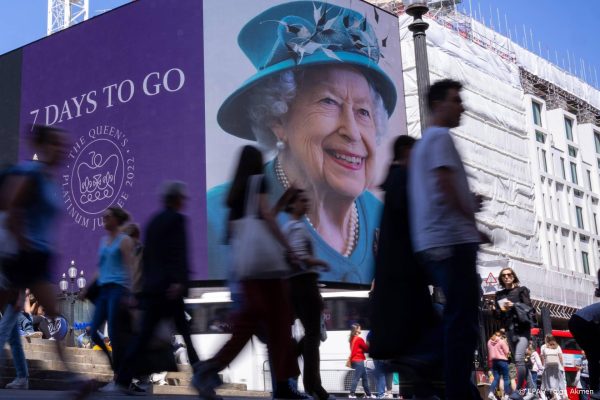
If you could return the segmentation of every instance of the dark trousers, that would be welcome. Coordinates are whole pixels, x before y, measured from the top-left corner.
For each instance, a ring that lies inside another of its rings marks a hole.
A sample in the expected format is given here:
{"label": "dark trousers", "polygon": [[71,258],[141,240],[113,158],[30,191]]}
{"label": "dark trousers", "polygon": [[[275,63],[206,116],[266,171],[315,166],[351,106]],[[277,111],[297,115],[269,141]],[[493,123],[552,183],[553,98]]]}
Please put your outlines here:
{"label": "dark trousers", "polygon": [[[100,286],[95,305],[94,314],[91,325],[91,337],[94,343],[100,347],[111,361],[114,372],[118,372],[123,356],[123,352],[125,347],[124,340],[122,333],[123,327],[118,326],[120,314],[124,311],[124,304],[125,298],[128,294],[128,290],[123,286],[116,284],[108,284]],[[108,334],[111,342],[112,352],[112,358],[103,339],[99,336],[98,331],[105,322],[108,324]]]}
{"label": "dark trousers", "polygon": [[311,273],[300,275],[290,278],[290,284],[293,309],[297,318],[300,320],[304,328],[305,334],[299,345],[299,349],[304,361],[303,378],[304,388],[307,393],[314,393],[322,391],[322,386],[320,374],[320,355],[319,351],[320,343],[320,319],[323,306],[322,298],[318,289],[317,281],[318,275]]}
{"label": "dark trousers", "polygon": [[577,315],[573,315],[569,322],[569,329],[572,334],[579,345],[585,352],[588,360],[589,374],[589,388],[595,392],[600,391],[600,324],[588,321],[582,318]]}
{"label": "dark trousers", "polygon": [[459,400],[480,399],[476,388],[471,380],[471,372],[473,368],[473,358],[478,339],[479,277],[476,270],[476,263],[478,244],[461,244],[429,249],[418,254],[433,284],[442,288],[446,301],[443,316],[443,366],[447,400]]}
{"label": "dark trousers", "polygon": [[172,319],[175,325],[175,329],[183,338],[186,345],[189,360],[191,365],[196,364],[199,360],[191,339],[190,325],[186,319],[183,298],[172,300],[167,299],[163,294],[147,294],[140,297],[142,310],[141,321],[138,333],[131,342],[117,377],[117,382],[122,385],[128,385],[136,372],[131,368],[139,358],[143,358],[149,347],[150,343],[159,324],[164,319]]}
{"label": "dark trousers", "polygon": [[285,382],[290,378],[298,376],[299,371],[291,335],[292,314],[288,282],[281,279],[256,279],[242,281],[241,285],[243,298],[239,309],[233,317],[232,326],[232,336],[211,360],[206,362],[216,365],[217,369],[222,369],[232,362],[252,336],[259,332],[265,332],[269,356],[274,373],[277,382]]}

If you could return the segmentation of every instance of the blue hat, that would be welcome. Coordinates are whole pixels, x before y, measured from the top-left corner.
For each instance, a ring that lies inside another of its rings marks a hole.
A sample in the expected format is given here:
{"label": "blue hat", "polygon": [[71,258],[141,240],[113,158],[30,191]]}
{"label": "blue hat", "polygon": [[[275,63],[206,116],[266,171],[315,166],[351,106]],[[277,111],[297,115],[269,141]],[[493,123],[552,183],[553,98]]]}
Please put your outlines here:
{"label": "blue hat", "polygon": [[248,94],[250,89],[264,79],[274,74],[299,67],[319,65],[337,65],[348,64],[358,68],[371,79],[382,98],[388,116],[392,114],[397,100],[397,95],[394,83],[378,64],[381,55],[378,40],[371,25],[364,16],[353,10],[317,1],[299,1],[278,5],[263,12],[247,23],[242,29],[238,37],[238,45],[257,69],[257,73],[248,79],[224,101],[218,112],[217,119],[220,126],[226,131],[244,139],[257,140],[251,130],[247,110]]}

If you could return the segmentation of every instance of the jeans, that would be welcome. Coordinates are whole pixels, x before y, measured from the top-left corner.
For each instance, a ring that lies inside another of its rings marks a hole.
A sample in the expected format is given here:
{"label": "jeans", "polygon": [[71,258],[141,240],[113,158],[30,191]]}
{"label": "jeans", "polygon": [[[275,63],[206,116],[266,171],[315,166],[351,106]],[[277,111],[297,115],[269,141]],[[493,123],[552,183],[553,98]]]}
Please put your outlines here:
{"label": "jeans", "polygon": [[579,394],[579,400],[588,400],[590,399],[589,394],[585,391],[590,389],[590,384],[589,377],[580,377],[581,388],[582,390]]}
{"label": "jeans", "polygon": [[350,393],[353,394],[355,393],[359,380],[362,379],[362,383],[365,393],[367,397],[371,396],[371,392],[370,392],[367,373],[364,361],[352,361],[351,364],[352,369],[354,369],[354,373],[350,389]]}
{"label": "jeans", "polygon": [[494,379],[489,389],[490,393],[495,393],[496,390],[499,384],[500,378],[502,376],[504,383],[504,390],[505,394],[510,394],[512,390],[511,389],[511,383],[509,373],[509,366],[507,360],[498,360],[496,359],[492,361],[492,371]]}
{"label": "jeans", "polygon": [[525,363],[525,357],[527,349],[529,342],[529,335],[516,333],[510,329],[508,332],[508,341],[512,352],[513,352],[515,364],[517,372],[517,390],[522,389],[525,382],[527,378],[527,369]]}
{"label": "jeans", "polygon": [[387,389],[391,390],[393,382],[393,373],[387,371],[387,363],[382,360],[373,360],[375,368],[374,371],[376,386],[376,392],[378,396],[383,396]]}
{"label": "jeans", "polygon": [[4,348],[4,343],[8,342],[11,348],[11,352],[16,373],[17,378],[28,378],[28,369],[25,356],[22,345],[21,338],[17,324],[17,318],[19,313],[12,305],[8,305],[5,309],[2,319],[0,321],[0,349]]}
{"label": "jeans", "polygon": [[[91,325],[91,336],[94,343],[98,345],[111,360],[112,365],[114,372],[118,371],[122,357],[121,351],[122,347],[120,332],[118,325],[119,314],[122,310],[123,300],[127,293],[127,289],[121,285],[115,284],[106,284],[100,286],[99,293],[95,303],[95,307],[94,314]],[[106,345],[97,331],[105,321],[108,325],[108,335],[110,339],[113,350],[112,355],[112,360]]]}
{"label": "jeans", "polygon": [[477,345],[479,328],[478,314],[479,294],[479,276],[476,269],[476,263],[478,244],[473,243],[432,248],[417,254],[434,286],[441,287],[446,300],[446,304],[443,312],[443,369],[447,400],[460,400],[479,399],[476,388],[471,379],[471,372],[473,368],[473,355]]}

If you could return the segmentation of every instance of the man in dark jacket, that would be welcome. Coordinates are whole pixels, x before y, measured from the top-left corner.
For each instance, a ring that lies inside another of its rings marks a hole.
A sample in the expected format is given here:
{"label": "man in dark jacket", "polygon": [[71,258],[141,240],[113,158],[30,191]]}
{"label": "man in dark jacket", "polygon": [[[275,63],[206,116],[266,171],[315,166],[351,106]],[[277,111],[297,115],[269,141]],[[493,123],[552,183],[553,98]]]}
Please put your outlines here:
{"label": "man in dark jacket", "polygon": [[[432,347],[435,337],[441,337],[439,321],[434,310],[425,274],[416,261],[411,241],[407,186],[408,165],[411,150],[416,140],[403,134],[397,138],[394,144],[394,158],[385,181],[381,186],[385,193],[384,208],[381,221],[377,252],[374,287],[371,296],[372,307],[371,311],[370,354],[375,359],[394,359],[396,364],[400,359],[422,358],[424,354],[437,353]],[[418,381],[426,378],[413,376],[417,396],[426,397],[432,394],[429,383],[421,385]],[[438,372],[430,362],[426,367],[427,379]],[[407,370],[401,370],[406,375]]]}
{"label": "man in dark jacket", "polygon": [[182,335],[186,345],[190,362],[193,366],[199,359],[191,341],[189,324],[186,318],[183,299],[187,292],[189,280],[188,275],[188,261],[185,216],[181,214],[186,198],[186,185],[181,182],[166,182],[162,195],[164,209],[152,218],[146,230],[142,271],[142,290],[140,298],[140,306],[142,310],[141,324],[138,336],[133,340],[117,377],[117,382],[121,388],[127,387],[135,370],[135,365],[140,363],[147,351],[149,343],[153,338],[156,328],[162,319],[173,319],[178,333]]}

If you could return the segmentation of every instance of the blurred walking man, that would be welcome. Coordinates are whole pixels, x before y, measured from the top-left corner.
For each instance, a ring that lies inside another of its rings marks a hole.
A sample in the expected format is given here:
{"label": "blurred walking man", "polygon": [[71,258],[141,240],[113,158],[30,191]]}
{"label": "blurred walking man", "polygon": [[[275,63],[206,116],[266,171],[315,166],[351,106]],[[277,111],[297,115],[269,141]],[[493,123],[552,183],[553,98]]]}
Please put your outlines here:
{"label": "blurred walking man", "polygon": [[478,200],[470,191],[464,167],[449,130],[458,126],[464,109],[460,93],[462,86],[458,81],[444,80],[432,84],[428,96],[428,103],[431,114],[431,123],[413,149],[409,171],[409,200],[413,246],[432,284],[442,288],[446,301],[443,317],[443,366],[447,400],[481,399],[470,379],[473,355],[477,343],[479,282],[476,267],[477,250],[483,236],[477,229],[474,215],[478,210]]}
{"label": "blurred walking man", "polygon": [[183,299],[187,294],[189,280],[188,275],[188,263],[187,244],[184,215],[180,212],[183,208],[187,197],[185,184],[181,182],[169,182],[164,185],[162,197],[164,208],[151,219],[146,231],[142,264],[141,323],[138,336],[134,338],[117,377],[117,382],[121,389],[127,388],[135,371],[134,367],[146,353],[150,342],[161,319],[172,318],[178,333],[182,335],[186,345],[190,363],[194,366],[199,360],[190,338],[190,328],[185,316]]}

